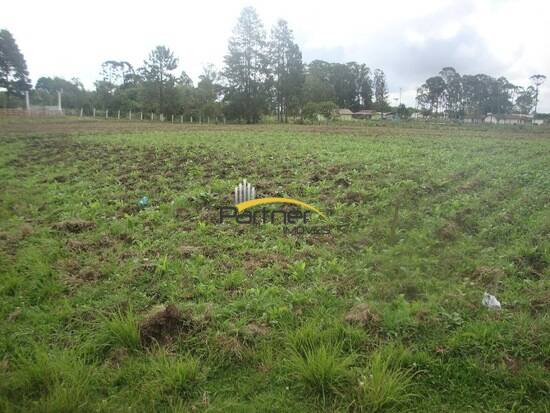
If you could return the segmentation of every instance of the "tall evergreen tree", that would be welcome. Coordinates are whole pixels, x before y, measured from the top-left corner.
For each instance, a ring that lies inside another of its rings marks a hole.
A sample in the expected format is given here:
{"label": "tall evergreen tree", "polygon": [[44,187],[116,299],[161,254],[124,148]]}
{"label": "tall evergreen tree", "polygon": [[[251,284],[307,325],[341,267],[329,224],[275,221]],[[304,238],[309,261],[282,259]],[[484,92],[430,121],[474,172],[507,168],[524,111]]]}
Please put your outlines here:
{"label": "tall evergreen tree", "polygon": [[21,97],[23,93],[31,88],[27,66],[23,55],[20,51],[12,35],[8,30],[2,29],[0,32],[0,87],[6,88],[6,106],[9,106],[10,96],[16,96]]}
{"label": "tall evergreen tree", "polygon": [[228,54],[224,59],[225,66],[222,72],[226,85],[224,98],[228,105],[228,117],[243,119],[248,123],[255,123],[259,121],[260,117],[266,110],[270,83],[268,61],[266,50],[265,30],[254,8],[246,7],[242,11],[228,44]]}
{"label": "tall evergreen tree", "polygon": [[[158,109],[160,113],[164,113],[166,109],[165,100],[165,96],[167,93],[167,89],[174,89],[175,77],[171,72],[177,68],[178,64],[178,58],[174,57],[172,51],[164,46],[157,46],[154,50],[150,52],[148,59],[144,63],[144,67],[142,68],[142,72],[145,79],[156,91],[153,95],[156,95],[158,102]],[[169,91],[169,95],[173,95],[173,91]]]}
{"label": "tall evergreen tree", "polygon": [[298,45],[294,43],[293,34],[285,20],[279,20],[276,25],[272,28],[269,46],[269,56],[271,71],[273,76],[274,96],[275,104],[278,120],[281,122],[287,122],[289,111],[295,112],[302,102],[304,80],[305,82],[304,67],[302,61],[302,55]]}

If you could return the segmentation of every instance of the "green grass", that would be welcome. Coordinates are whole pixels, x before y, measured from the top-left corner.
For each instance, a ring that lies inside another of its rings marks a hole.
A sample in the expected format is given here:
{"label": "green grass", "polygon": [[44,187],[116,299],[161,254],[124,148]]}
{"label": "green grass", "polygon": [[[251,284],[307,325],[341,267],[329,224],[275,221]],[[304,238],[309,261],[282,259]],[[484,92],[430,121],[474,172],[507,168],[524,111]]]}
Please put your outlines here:
{"label": "green grass", "polygon": [[[547,412],[550,393],[550,283],[550,133],[547,129],[497,128],[410,124],[350,125],[172,125],[120,122],[2,119],[0,129],[0,412],[42,411],[272,411]],[[217,223],[217,207],[232,205],[232,190],[245,177],[263,195],[295,197],[327,213],[328,223],[315,216],[305,228],[329,226],[330,234],[285,233],[281,225],[248,226]],[[144,321],[168,304],[175,304],[180,314],[153,327],[154,340],[142,341]],[[499,297],[503,310],[493,312],[480,305],[485,290]],[[141,209],[136,202],[147,195],[150,204]]]}
{"label": "green grass", "polygon": [[412,382],[413,376],[409,370],[402,371],[391,367],[389,359],[384,359],[379,352],[371,356],[368,367],[361,371],[357,391],[355,403],[357,410],[373,413],[387,411],[397,411],[413,398],[414,394],[411,393]]}

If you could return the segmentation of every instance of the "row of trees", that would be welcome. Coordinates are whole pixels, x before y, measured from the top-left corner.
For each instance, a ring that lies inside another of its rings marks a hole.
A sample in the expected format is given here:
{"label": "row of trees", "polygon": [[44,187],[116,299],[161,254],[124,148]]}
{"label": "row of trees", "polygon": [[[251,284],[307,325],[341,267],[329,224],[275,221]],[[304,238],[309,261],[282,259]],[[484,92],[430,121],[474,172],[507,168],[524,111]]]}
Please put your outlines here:
{"label": "row of trees", "polygon": [[440,71],[439,75],[428,78],[425,82],[417,91],[417,101],[421,109],[427,114],[440,114],[444,113],[451,118],[461,118],[465,116],[480,116],[488,113],[501,114],[514,112],[527,114],[537,109],[539,89],[545,79],[545,75],[533,75],[530,79],[534,85],[525,88],[512,84],[504,77],[495,78],[485,74],[469,75],[460,75],[453,67],[445,67]]}
{"label": "row of trees", "polygon": [[[39,78],[32,93],[33,104],[56,105],[58,91],[62,90],[64,107],[89,110],[92,106],[98,109],[153,112],[167,115],[176,114],[198,117],[214,117],[223,115],[228,118],[254,123],[264,114],[274,114],[280,122],[286,122],[290,116],[311,117],[327,112],[328,107],[340,107],[354,110],[365,109],[387,110],[389,106],[387,102],[388,89],[384,72],[379,69],[373,71],[364,64],[355,62],[342,64],[315,60],[307,65],[303,63],[301,52],[286,21],[279,20],[267,35],[260,19],[253,8],[247,7],[242,11],[228,44],[228,54],[224,57],[224,67],[219,71],[212,65],[206,65],[195,86],[185,71],[178,71],[179,60],[170,49],[164,46],[157,46],[149,55],[141,67],[135,68],[127,61],[110,60],[103,63],[101,69],[101,78],[95,82],[95,91],[87,91],[77,77],[69,81],[59,78]],[[22,66],[18,73],[22,73],[24,81],[16,85],[11,79],[10,94],[22,99],[24,91],[30,89],[26,67],[21,54]]]}
{"label": "row of trees", "polygon": [[[184,71],[178,71],[179,60],[168,47],[160,46],[151,51],[141,67],[134,68],[128,61],[108,60],[101,65],[101,78],[95,82],[95,91],[87,91],[77,77],[69,81],[59,78],[39,78],[32,93],[32,103],[40,105],[56,105],[58,91],[62,91],[64,107],[89,110],[93,107],[111,111],[140,111],[199,118],[223,116],[227,118],[252,123],[256,122],[265,114],[274,114],[280,122],[286,122],[290,116],[315,119],[317,115],[331,116],[333,108],[388,110],[388,89],[385,74],[381,69],[371,70],[366,64],[354,62],[334,63],[316,60],[304,65],[301,52],[286,21],[280,19],[267,35],[259,17],[252,7],[243,9],[229,41],[223,68],[219,71],[212,65],[206,65],[196,86]],[[423,112],[431,114],[446,114],[452,118],[460,118],[466,115],[483,115],[487,113],[528,113],[537,107],[539,87],[546,78],[542,75],[533,75],[533,85],[526,88],[513,85],[505,77],[495,78],[484,74],[472,75],[460,75],[453,67],[445,67],[437,76],[429,77],[418,90],[417,101]],[[5,30],[0,30],[0,86],[6,90],[5,106],[21,105],[25,90],[32,90],[25,61],[11,34]],[[397,109],[405,116],[407,111],[404,106]]]}

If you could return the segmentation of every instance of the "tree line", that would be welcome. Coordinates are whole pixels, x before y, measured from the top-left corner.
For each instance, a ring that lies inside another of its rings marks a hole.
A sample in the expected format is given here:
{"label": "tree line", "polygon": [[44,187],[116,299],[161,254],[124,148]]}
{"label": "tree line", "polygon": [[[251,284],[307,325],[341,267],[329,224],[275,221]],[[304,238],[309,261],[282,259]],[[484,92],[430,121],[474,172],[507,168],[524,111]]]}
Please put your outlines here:
{"label": "tree line", "polygon": [[[151,51],[140,67],[133,67],[128,61],[108,60],[101,65],[100,79],[95,82],[95,90],[88,92],[78,78],[68,79],[40,77],[32,89],[23,56],[9,33],[2,29],[10,38],[8,44],[2,40],[1,50],[8,49],[18,58],[12,67],[1,66],[3,87],[7,88],[9,97],[5,105],[21,105],[25,90],[32,90],[32,102],[37,105],[56,105],[58,91],[62,91],[63,106],[67,108],[134,111],[153,112],[166,115],[181,115],[198,118],[224,116],[229,119],[251,123],[258,122],[263,115],[272,114],[281,122],[287,122],[290,117],[315,118],[319,113],[331,117],[333,107],[348,108],[352,110],[369,109],[388,110],[388,83],[382,69],[371,70],[366,64],[353,62],[335,64],[316,59],[308,64],[303,63],[301,51],[286,20],[278,20],[268,36],[254,7],[246,7],[242,11],[228,43],[228,50],[222,69],[218,71],[213,65],[206,65],[195,86],[185,71],[178,70],[180,61],[168,47],[158,46]],[[2,62],[10,60],[1,53]]]}
{"label": "tree line", "polygon": [[439,115],[444,114],[448,117],[458,119],[467,116],[482,116],[488,113],[498,114],[515,113],[529,114],[534,110],[535,114],[538,105],[539,89],[546,77],[539,74],[529,77],[533,84],[525,88],[511,83],[504,77],[495,78],[486,74],[468,75],[461,75],[452,67],[445,67],[435,76],[428,78],[417,91],[417,101],[419,106],[426,115]]}
{"label": "tree line", "polygon": [[[92,109],[115,111],[152,112],[158,114],[202,118],[223,116],[228,119],[250,123],[258,122],[265,114],[273,115],[281,122],[287,122],[289,117],[316,119],[319,114],[330,118],[335,108],[347,108],[353,111],[367,109],[389,111],[387,79],[382,69],[371,70],[366,64],[357,62],[333,63],[315,59],[308,64],[303,63],[301,51],[286,20],[278,20],[268,35],[254,7],[247,7],[242,10],[228,43],[228,51],[220,71],[210,64],[204,67],[196,85],[181,67],[179,60],[167,46],[158,46],[151,51],[139,68],[123,60],[110,60],[102,63],[100,77],[95,83],[95,90],[86,90],[78,78],[67,80],[57,77],[40,77],[32,89],[25,60],[12,35],[6,30],[0,30],[0,85],[5,91],[4,106],[23,106],[24,91],[31,91],[31,102],[36,105],[56,105],[58,91],[62,91],[64,108],[85,109],[89,114]],[[504,77],[494,78],[486,74],[460,75],[453,67],[445,67],[438,75],[428,78],[417,91],[418,106],[426,114],[438,116],[442,114],[452,118],[493,113],[528,113],[537,108],[539,87],[546,77],[535,74],[531,79],[534,85],[524,88],[512,84]],[[408,110],[402,104],[396,112],[406,117]]]}

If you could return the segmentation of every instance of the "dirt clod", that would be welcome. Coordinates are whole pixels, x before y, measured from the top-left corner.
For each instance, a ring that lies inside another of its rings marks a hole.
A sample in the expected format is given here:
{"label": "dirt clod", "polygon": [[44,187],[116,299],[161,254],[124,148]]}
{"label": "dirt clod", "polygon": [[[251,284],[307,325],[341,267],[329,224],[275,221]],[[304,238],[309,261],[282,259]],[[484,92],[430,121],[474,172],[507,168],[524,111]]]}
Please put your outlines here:
{"label": "dirt clod", "polygon": [[178,251],[180,255],[184,258],[188,258],[197,253],[200,251],[199,247],[187,245],[183,245],[179,247]]}
{"label": "dirt clod", "polygon": [[73,233],[77,233],[81,232],[95,228],[95,222],[78,219],[71,219],[54,224],[53,228],[60,231],[64,231]]}
{"label": "dirt clod", "polygon": [[33,228],[30,224],[26,223],[20,227],[20,232],[21,238],[25,238],[33,233]]}
{"label": "dirt clod", "polygon": [[17,307],[15,310],[8,315],[8,321],[12,322],[14,321],[21,315],[22,311],[20,307]]}
{"label": "dirt clod", "polygon": [[355,191],[350,191],[348,192],[347,192],[344,198],[346,203],[349,204],[360,204],[364,203],[365,198],[363,193]]}
{"label": "dirt clod", "polygon": [[254,337],[267,335],[269,332],[269,328],[266,326],[262,324],[258,324],[257,322],[253,321],[252,321],[244,328],[244,332],[249,335]]}
{"label": "dirt clod", "polygon": [[365,303],[362,303],[355,306],[347,313],[345,317],[345,321],[352,324],[359,324],[365,327],[370,325],[379,321],[379,317],[370,310],[369,306]]}
{"label": "dirt clod", "polygon": [[445,241],[449,241],[453,240],[458,236],[459,232],[459,228],[456,223],[452,221],[448,221],[447,223],[438,230],[438,236],[441,240]]}
{"label": "dirt clod", "polygon": [[86,251],[89,247],[88,243],[84,241],[78,240],[68,240],[66,244],[68,249],[74,252],[79,252]]}
{"label": "dirt clod", "polygon": [[190,314],[183,314],[173,303],[164,308],[152,314],[140,323],[140,337],[142,345],[149,346],[155,342],[165,344],[169,342],[174,337],[183,332],[193,330],[194,322]]}

